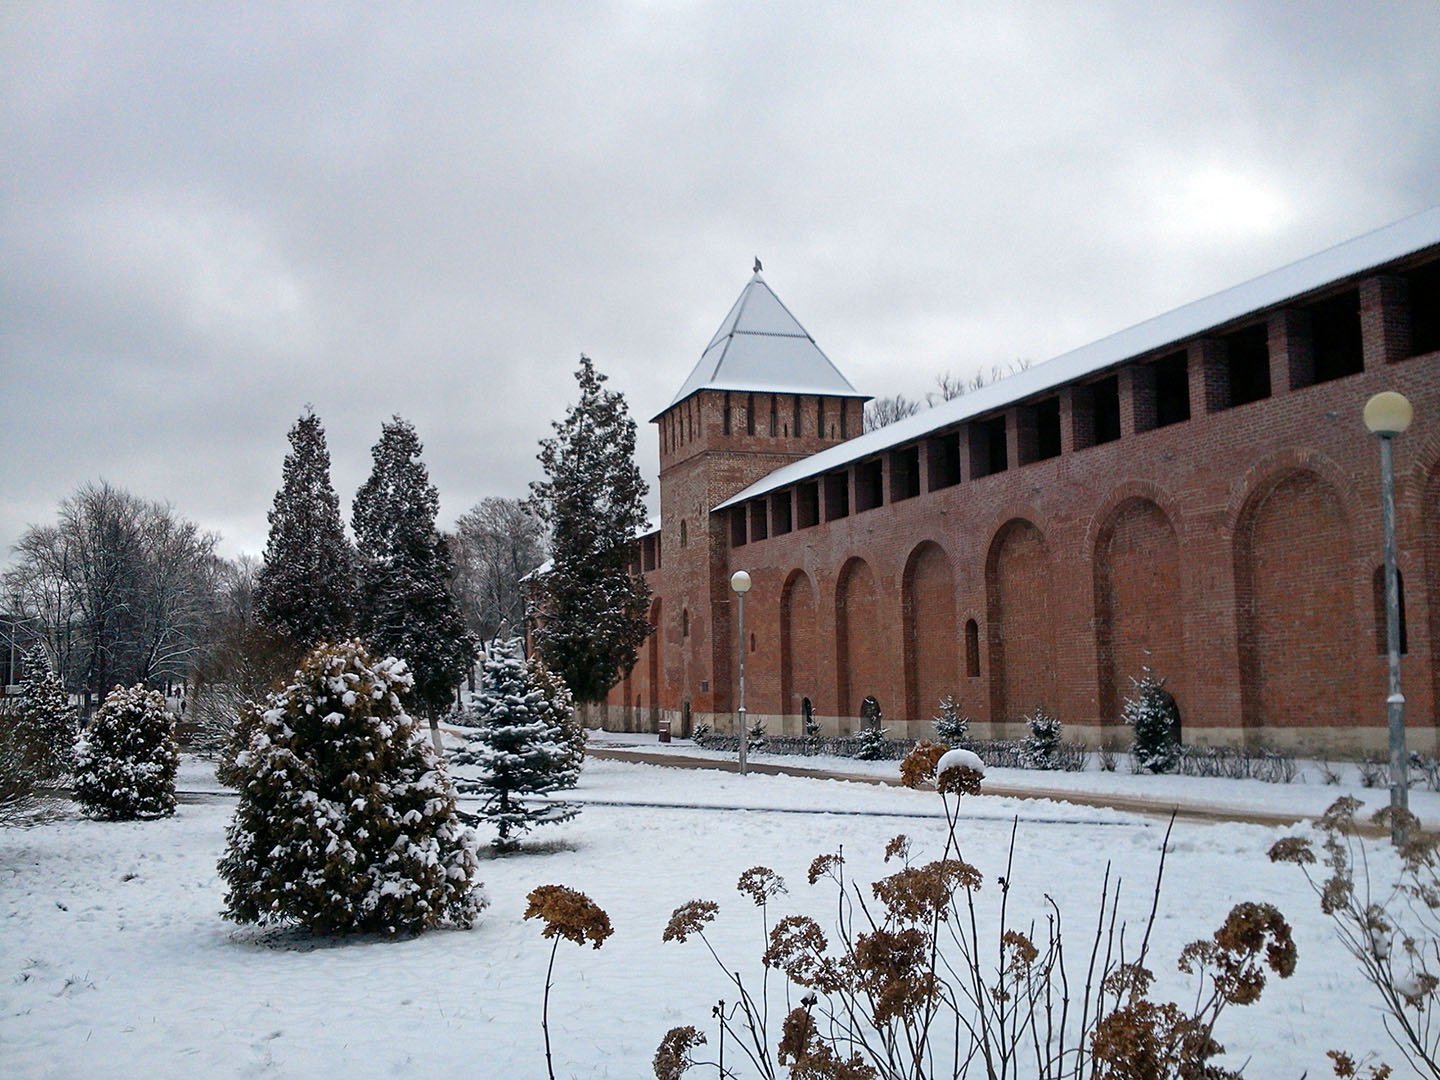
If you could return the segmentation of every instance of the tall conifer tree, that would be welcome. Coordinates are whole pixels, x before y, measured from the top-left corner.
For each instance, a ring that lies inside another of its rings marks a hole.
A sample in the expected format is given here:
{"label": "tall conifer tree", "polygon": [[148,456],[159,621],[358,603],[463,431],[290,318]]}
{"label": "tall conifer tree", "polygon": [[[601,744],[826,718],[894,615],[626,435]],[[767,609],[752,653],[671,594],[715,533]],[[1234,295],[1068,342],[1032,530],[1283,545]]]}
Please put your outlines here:
{"label": "tall conifer tree", "polygon": [[320,419],[311,411],[297,419],[288,436],[293,450],[284,459],[282,484],[268,517],[270,528],[262,567],[256,579],[254,603],[260,623],[289,637],[301,652],[323,640],[339,641],[353,631],[355,620],[355,561],[353,549],[345,535],[337,498],[330,479],[330,460]]}
{"label": "tall conifer tree", "polygon": [[580,387],[580,401],[569,408],[564,420],[552,424],[556,436],[542,441],[539,457],[547,478],[532,485],[532,505],[552,534],[552,567],[539,583],[541,620],[535,632],[535,643],[549,669],[562,677],[578,702],[598,702],[635,662],[637,650],[651,631],[646,617],[650,592],[644,580],[630,573],[637,535],[646,527],[648,514],[643,500],[648,490],[634,462],[636,426],[620,393],[603,389],[607,377],[596,371],[592,360],[582,355],[576,377]]}
{"label": "tall conifer tree", "polygon": [[456,686],[474,661],[477,647],[451,590],[454,567],[449,547],[435,526],[439,496],[420,457],[423,448],[413,426],[398,416],[382,427],[382,436],[373,449],[373,471],[355,498],[352,521],[360,558],[362,635],[375,653],[403,658],[415,677],[414,698],[417,710],[431,721],[432,733],[436,716],[452,699]]}

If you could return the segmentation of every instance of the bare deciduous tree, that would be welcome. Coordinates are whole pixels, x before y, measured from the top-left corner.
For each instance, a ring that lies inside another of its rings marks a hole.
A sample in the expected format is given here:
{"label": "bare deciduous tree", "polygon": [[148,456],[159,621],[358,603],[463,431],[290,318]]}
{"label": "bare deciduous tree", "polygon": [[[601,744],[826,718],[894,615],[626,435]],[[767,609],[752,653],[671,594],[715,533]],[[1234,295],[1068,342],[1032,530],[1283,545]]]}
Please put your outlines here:
{"label": "bare deciduous tree", "polygon": [[469,628],[483,641],[523,631],[525,607],[525,589],[521,579],[542,563],[546,556],[545,529],[523,501],[497,497],[485,498],[458,519],[452,541],[456,567],[456,590]]}
{"label": "bare deciduous tree", "polygon": [[864,428],[866,432],[873,431],[914,415],[924,407],[921,403],[907,398],[902,394],[874,399],[866,404],[864,410]]}
{"label": "bare deciduous tree", "polygon": [[21,614],[34,620],[68,687],[101,696],[116,683],[158,685],[168,678],[186,678],[200,657],[213,612],[218,562],[213,551],[218,538],[176,514],[169,505],[145,500],[102,482],[81,487],[61,503],[57,525],[29,527],[14,549],[15,560],[5,575],[6,590],[19,602]]}

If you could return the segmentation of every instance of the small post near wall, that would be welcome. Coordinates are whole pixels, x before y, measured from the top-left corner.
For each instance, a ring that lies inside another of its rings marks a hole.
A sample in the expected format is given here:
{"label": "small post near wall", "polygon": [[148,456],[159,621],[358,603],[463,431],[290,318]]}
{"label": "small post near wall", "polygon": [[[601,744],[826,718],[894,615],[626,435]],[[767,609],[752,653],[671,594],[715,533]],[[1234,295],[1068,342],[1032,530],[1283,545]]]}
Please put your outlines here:
{"label": "small post near wall", "polygon": [[1407,841],[1408,793],[1409,765],[1405,742],[1404,713],[1405,699],[1401,690],[1400,671],[1400,623],[1398,590],[1393,457],[1393,440],[1408,428],[1413,418],[1413,409],[1407,399],[1398,393],[1388,391],[1373,395],[1364,408],[1364,420],[1369,431],[1380,438],[1382,486],[1382,512],[1384,532],[1384,566],[1388,668],[1387,713],[1391,783],[1392,843],[1399,848]]}
{"label": "small post near wall", "polygon": [[730,582],[732,590],[736,593],[738,601],[738,644],[739,648],[737,725],[739,750],[738,755],[738,771],[742,776],[747,774],[747,758],[748,728],[746,720],[745,691],[745,661],[747,649],[746,645],[744,611],[745,595],[750,589],[752,584],[750,575],[745,570],[738,570],[732,576]]}

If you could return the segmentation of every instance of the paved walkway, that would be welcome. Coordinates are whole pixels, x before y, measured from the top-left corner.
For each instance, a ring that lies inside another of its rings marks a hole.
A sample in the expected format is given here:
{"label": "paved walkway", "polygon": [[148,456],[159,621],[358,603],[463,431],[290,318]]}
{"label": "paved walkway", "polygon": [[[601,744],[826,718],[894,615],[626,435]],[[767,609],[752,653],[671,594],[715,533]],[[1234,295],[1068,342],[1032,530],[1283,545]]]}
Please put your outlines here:
{"label": "paved walkway", "polygon": [[[1201,822],[1235,822],[1284,827],[1305,819],[1299,814],[1199,805],[1143,796],[1085,792],[1048,788],[1038,784],[1020,784],[986,780],[980,797],[1002,797],[1067,802],[1078,805],[1110,808],[1167,819],[1174,813],[1178,819]],[[591,743],[586,750],[587,755],[598,758],[643,763],[676,768],[738,772],[738,763],[733,760],[685,755],[683,751],[656,752],[644,749]],[[841,780],[899,787],[899,778],[778,763],[772,759],[761,762],[749,762],[748,769],[755,773]],[[1381,831],[1366,824],[1361,831],[1381,835]]]}

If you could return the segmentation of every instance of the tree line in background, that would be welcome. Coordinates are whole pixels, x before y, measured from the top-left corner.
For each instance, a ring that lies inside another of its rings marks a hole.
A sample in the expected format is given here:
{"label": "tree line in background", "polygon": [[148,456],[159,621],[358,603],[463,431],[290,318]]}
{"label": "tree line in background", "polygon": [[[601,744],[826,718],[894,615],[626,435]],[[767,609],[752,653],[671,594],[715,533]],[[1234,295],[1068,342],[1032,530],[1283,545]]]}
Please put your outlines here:
{"label": "tree line in background", "polygon": [[1027,359],[1020,359],[1005,365],[996,363],[988,372],[978,372],[967,379],[946,370],[934,379],[935,387],[920,399],[913,399],[901,394],[873,399],[864,406],[863,429],[867,433],[905,419],[944,402],[963,396],[967,392],[975,391],[1029,368],[1032,363]]}
{"label": "tree line in background", "polygon": [[[581,398],[541,447],[546,476],[528,500],[486,498],[462,515],[449,536],[437,529],[438,493],[429,480],[414,426],[397,416],[383,426],[369,478],[356,495],[348,537],[330,476],[330,459],[320,418],[309,411],[292,426],[263,559],[218,557],[217,539],[164,503],[145,500],[103,481],[85,485],[61,502],[56,524],[31,526],[22,537],[3,579],[13,647],[24,653],[36,642],[86,714],[113,685],[141,684],[162,690],[189,681],[223,718],[290,673],[301,655],[318,642],[358,635],[378,654],[406,657],[415,679],[414,705],[428,719],[444,711],[476,658],[476,642],[525,633],[528,587],[539,594],[548,617],[536,641],[581,700],[598,700],[633,658],[648,629],[644,617],[648,596],[627,572],[634,535],[645,525],[645,487],[633,463],[635,426],[620,395],[603,389],[604,376],[584,357],[578,374]],[[555,572],[529,587],[523,579],[544,561],[555,536]],[[617,630],[605,634],[606,611],[618,612]]]}

